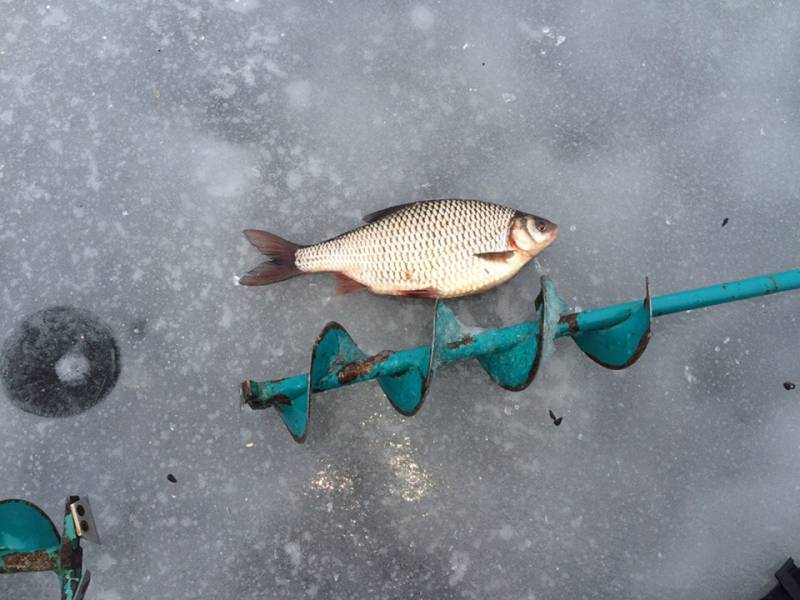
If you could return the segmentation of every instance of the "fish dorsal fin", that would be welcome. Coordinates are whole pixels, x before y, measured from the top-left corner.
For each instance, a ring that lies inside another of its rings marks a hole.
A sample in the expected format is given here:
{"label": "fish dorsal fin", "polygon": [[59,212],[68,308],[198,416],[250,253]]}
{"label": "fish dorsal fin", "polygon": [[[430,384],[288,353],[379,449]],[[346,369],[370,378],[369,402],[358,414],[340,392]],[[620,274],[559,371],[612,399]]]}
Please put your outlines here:
{"label": "fish dorsal fin", "polygon": [[368,214],[361,218],[365,223],[372,223],[398,211],[418,203],[416,202],[410,202],[385,208]]}
{"label": "fish dorsal fin", "polygon": [[372,212],[362,217],[362,220],[367,223],[372,223],[408,207],[418,204],[429,204],[443,202],[457,202],[472,203],[493,204],[479,200],[473,200],[461,198],[435,198],[437,199],[421,200],[392,206]]}

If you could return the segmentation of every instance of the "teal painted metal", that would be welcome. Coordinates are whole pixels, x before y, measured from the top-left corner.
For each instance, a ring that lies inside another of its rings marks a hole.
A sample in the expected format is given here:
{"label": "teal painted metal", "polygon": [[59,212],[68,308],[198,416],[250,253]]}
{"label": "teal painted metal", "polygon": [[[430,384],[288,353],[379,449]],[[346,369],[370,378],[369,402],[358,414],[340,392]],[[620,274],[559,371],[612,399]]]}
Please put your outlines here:
{"label": "teal painted metal", "polygon": [[570,313],[548,277],[541,278],[541,291],[535,302],[536,319],[499,329],[480,329],[463,325],[443,301],[436,302],[431,345],[396,352],[386,351],[367,357],[338,322],[327,325],[314,344],[309,373],[272,381],[246,380],[242,385],[242,402],[255,410],[276,407],[295,440],[302,441],[306,439],[313,394],[376,378],[394,408],[404,415],[413,415],[420,409],[437,367],[460,360],[477,359],[493,381],[507,389],[517,391],[524,389],[530,384],[546,359],[554,350],[554,339],[565,336],[572,337],[584,353],[601,365],[614,370],[631,366],[644,351],[651,336],[652,319],[661,316],[800,288],[800,269],[653,297],[647,281],[643,299],[592,310]]}
{"label": "teal painted metal", "polygon": [[580,349],[593,360],[602,366],[612,369],[623,369],[633,364],[643,352],[651,336],[652,304],[650,295],[649,282],[647,282],[645,298],[643,302],[633,307],[627,317],[621,322],[604,328],[577,332],[573,337]]}
{"label": "teal painted metal", "polygon": [[41,508],[25,500],[13,499],[0,501],[0,574],[39,571],[53,571],[59,576],[62,600],[82,600],[89,584],[90,576],[89,570],[83,570],[82,550],[80,546],[81,537],[95,537],[94,531],[89,536],[89,528],[94,526],[87,500],[73,495],[66,501],[63,524],[63,535],[59,535],[52,521]]}
{"label": "teal painted metal", "polygon": [[[27,552],[59,545],[60,537],[53,523],[38,507],[31,503],[23,500],[7,500],[0,503],[0,559],[13,551]],[[4,563],[0,563],[1,570]]]}

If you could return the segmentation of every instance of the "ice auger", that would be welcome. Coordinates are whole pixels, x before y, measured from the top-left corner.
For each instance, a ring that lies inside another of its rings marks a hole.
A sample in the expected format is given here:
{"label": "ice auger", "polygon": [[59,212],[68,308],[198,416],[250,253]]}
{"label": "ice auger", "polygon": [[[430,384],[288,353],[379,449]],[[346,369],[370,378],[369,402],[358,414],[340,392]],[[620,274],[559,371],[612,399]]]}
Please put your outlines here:
{"label": "ice auger", "polygon": [[307,436],[312,396],[317,393],[376,378],[393,407],[403,415],[411,416],[419,411],[437,368],[442,364],[476,358],[492,380],[507,390],[520,391],[530,384],[546,359],[554,350],[556,338],[569,335],[593,361],[609,369],[623,369],[632,365],[648,346],[653,318],[684,311],[800,288],[800,268],[788,271],[653,297],[647,280],[643,299],[591,310],[570,312],[549,277],[541,277],[541,290],[535,302],[536,319],[503,328],[483,329],[463,325],[443,300],[435,303],[432,343],[428,346],[396,351],[384,351],[368,357],[339,323],[332,322],[325,326],[312,347],[309,373],[271,381],[243,381],[242,402],[253,409],[275,408],[296,441],[303,442]]}

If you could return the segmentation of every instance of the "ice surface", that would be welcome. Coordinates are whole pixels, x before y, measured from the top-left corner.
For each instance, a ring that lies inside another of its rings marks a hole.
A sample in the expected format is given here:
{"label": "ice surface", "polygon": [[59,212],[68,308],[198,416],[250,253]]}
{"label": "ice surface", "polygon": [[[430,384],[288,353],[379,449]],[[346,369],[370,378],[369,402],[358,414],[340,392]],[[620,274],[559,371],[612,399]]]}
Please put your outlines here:
{"label": "ice surface", "polygon": [[[655,294],[800,266],[800,63],[796,60],[800,8],[795,2],[647,2],[370,3],[256,1],[38,3],[10,0],[0,4],[0,335],[2,343],[27,314],[49,306],[72,305],[90,310],[114,330],[123,364],[116,388],[99,404],[80,416],[54,421],[21,412],[0,394],[0,497],[25,497],[57,517],[68,493],[89,493],[104,546],[86,548],[93,600],[140,598],[533,598],[754,599],[764,594],[786,556],[800,557],[800,395],[781,386],[800,379],[800,294],[786,294],[655,320],[652,344],[636,367],[618,373],[602,370],[565,339],[529,390],[514,395],[493,385],[475,363],[442,368],[420,415],[406,420],[393,412],[375,384],[358,385],[317,397],[307,445],[296,446],[273,411],[238,412],[238,383],[245,378],[276,378],[306,370],[310,344],[327,320],[338,320],[368,352],[427,343],[433,313],[430,302],[362,296],[336,297],[328,277],[299,278],[259,290],[237,286],[234,279],[260,261],[240,231],[255,226],[306,243],[350,229],[368,211],[415,199],[456,196],[494,199],[561,223],[560,239],[536,261],[573,305],[591,306],[641,297],[648,274]],[[531,317],[539,278],[532,265],[500,290],[452,303],[461,321],[490,327]],[[0,576],[0,599],[56,598],[54,576]],[[564,419],[554,428],[548,409]]]}

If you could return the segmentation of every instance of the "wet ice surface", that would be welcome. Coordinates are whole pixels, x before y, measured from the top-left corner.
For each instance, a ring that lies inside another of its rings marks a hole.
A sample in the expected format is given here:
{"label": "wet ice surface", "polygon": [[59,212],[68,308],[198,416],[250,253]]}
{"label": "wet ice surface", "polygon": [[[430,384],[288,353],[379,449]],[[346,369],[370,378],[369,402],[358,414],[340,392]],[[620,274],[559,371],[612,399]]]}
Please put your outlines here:
{"label": "wet ice surface", "polygon": [[[235,278],[260,260],[240,233],[246,227],[269,229],[299,242],[316,241],[356,225],[361,214],[392,204],[432,197],[476,197],[497,200],[557,221],[562,236],[537,262],[572,306],[590,307],[640,296],[650,274],[654,294],[796,267],[800,254],[797,31],[800,11],[793,3],[730,0],[703,7],[653,3],[515,3],[498,10],[484,5],[291,3],[225,0],[204,5],[4,3],[0,23],[0,329],[4,338],[28,315],[44,307],[70,305],[89,310],[113,328],[123,361],[117,386],[99,405],[76,417],[55,420],[29,415],[0,396],[0,496],[32,499],[56,518],[68,493],[89,493],[104,545],[87,547],[85,557],[94,579],[88,597],[99,600],[139,597],[198,598],[757,598],[775,583],[771,575],[789,555],[800,556],[800,468],[797,463],[800,397],[781,382],[800,379],[798,295],[786,294],[656,320],[651,346],[636,366],[624,372],[603,371],[564,339],[534,385],[517,395],[493,386],[475,363],[441,369],[423,410],[412,420],[395,414],[372,383],[319,396],[306,445],[296,446],[273,411],[237,412],[239,381],[274,378],[305,370],[311,342],[328,319],[339,321],[370,352],[426,343],[433,311],[428,301],[336,296],[327,277],[301,278],[260,290],[236,287]],[[486,327],[529,318],[538,288],[535,265],[510,283],[483,296],[452,303],[461,320]],[[55,576],[0,576],[1,598],[57,597]],[[69,378],[83,368],[71,359],[61,369]],[[564,418],[555,428],[547,410]]]}

